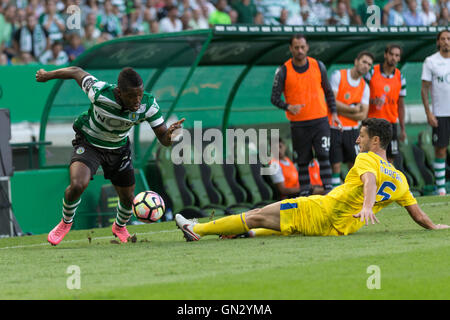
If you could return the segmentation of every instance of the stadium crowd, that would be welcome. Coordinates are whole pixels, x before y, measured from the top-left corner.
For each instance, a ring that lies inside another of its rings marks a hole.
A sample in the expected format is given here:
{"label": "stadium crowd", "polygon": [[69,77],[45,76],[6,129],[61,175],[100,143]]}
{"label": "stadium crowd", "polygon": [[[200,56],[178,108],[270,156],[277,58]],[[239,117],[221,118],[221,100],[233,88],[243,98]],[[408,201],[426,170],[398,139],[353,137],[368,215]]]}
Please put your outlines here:
{"label": "stadium crowd", "polygon": [[0,65],[37,63],[61,65],[71,61],[84,51],[94,45],[114,38],[126,36],[207,28],[216,24],[257,24],[280,25],[365,25],[370,16],[367,12],[367,6],[376,5],[380,8],[382,25],[409,26],[449,25],[450,0],[256,0],[0,0]]}

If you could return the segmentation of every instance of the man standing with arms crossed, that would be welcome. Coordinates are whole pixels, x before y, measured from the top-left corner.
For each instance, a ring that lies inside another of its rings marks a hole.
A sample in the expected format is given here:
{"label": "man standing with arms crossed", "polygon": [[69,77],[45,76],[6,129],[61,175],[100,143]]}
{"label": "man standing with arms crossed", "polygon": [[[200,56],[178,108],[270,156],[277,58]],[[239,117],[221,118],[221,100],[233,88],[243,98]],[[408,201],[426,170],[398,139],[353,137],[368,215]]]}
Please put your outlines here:
{"label": "man standing with arms crossed", "polygon": [[[403,142],[406,138],[405,121],[405,109],[404,98],[406,95],[406,81],[399,69],[396,67],[401,58],[402,50],[400,46],[395,44],[391,44],[386,47],[384,55],[384,60],[383,64],[375,65],[371,72],[365,75],[370,87],[370,103],[369,107],[368,118],[380,118],[385,119],[391,123],[393,128],[393,135],[392,140],[387,150],[387,158],[392,164],[399,153],[398,146],[398,140]],[[399,122],[400,128],[400,135],[397,134],[397,121]]]}
{"label": "man standing with arms crossed", "polygon": [[[271,102],[277,107],[286,111],[286,116],[290,120],[293,148],[297,155],[300,189],[300,196],[311,196],[311,187],[308,166],[313,157],[313,148],[319,163],[321,180],[326,194],[332,189],[331,178],[331,167],[329,159],[330,137],[330,127],[327,116],[330,110],[332,126],[336,125],[340,128],[341,124],[338,118],[334,94],[328,81],[327,72],[323,63],[306,55],[309,49],[306,39],[303,35],[294,35],[291,39],[289,47],[292,57],[283,65],[277,69],[272,90]],[[284,92],[285,102],[280,98]]]}
{"label": "man standing with arms crossed", "polygon": [[[425,59],[422,72],[422,82],[421,95],[428,123],[432,126],[433,138],[432,140],[435,150],[434,171],[439,195],[446,195],[445,181],[446,171],[446,154],[449,143],[450,135],[450,30],[442,30],[437,37],[437,47],[439,51]],[[429,103],[429,92],[431,89],[432,110],[430,110]]]}
{"label": "man standing with arms crossed", "polygon": [[[355,59],[353,68],[337,70],[332,74],[330,81],[332,89],[336,97],[336,102],[339,118],[343,126],[343,131],[331,127],[330,161],[332,168],[332,180],[333,188],[341,184],[341,162],[346,162],[350,170],[359,151],[359,147],[355,142],[359,134],[359,121],[363,120],[367,117],[369,105],[370,91],[369,86],[362,77],[368,73],[372,66],[374,59],[373,55],[367,51],[361,51]],[[331,123],[331,114],[329,116]]]}

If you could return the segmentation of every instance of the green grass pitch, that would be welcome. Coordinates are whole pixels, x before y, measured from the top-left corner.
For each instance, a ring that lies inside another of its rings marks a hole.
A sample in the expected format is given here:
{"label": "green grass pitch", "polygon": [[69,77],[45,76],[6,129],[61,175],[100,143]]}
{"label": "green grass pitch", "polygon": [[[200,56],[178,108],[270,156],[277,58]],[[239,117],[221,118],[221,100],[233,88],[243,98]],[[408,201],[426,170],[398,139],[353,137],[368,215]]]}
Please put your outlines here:
{"label": "green grass pitch", "polygon": [[[114,244],[110,228],[75,231],[71,231],[59,246],[53,247],[46,242],[46,235],[0,239],[0,299],[181,299],[254,299],[258,300],[327,299],[450,299],[450,230],[428,231],[415,224],[404,209],[394,204],[377,214],[381,224],[369,225],[352,235],[341,237],[305,237],[300,235],[285,237],[265,237],[249,239],[220,240],[215,236],[206,237],[195,243],[187,243],[173,221],[148,225],[129,226],[130,233],[137,236],[136,243]],[[435,223],[450,224],[450,197],[419,197],[420,205]],[[79,268],[79,282],[73,281],[70,265]],[[80,288],[69,289],[74,283],[78,283]],[[369,289],[370,285],[378,284],[379,288]],[[379,272],[372,273],[375,265]]]}

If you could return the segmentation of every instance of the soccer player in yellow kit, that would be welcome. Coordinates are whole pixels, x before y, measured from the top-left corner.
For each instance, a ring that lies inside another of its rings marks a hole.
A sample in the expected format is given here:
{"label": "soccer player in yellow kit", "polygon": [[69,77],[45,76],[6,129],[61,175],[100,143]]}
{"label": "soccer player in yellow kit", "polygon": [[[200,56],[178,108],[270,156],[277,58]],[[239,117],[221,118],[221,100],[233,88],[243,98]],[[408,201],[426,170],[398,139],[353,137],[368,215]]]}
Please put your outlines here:
{"label": "soccer player in yellow kit", "polygon": [[365,224],[379,222],[375,214],[394,201],[405,208],[415,222],[427,229],[444,229],[450,226],[441,224],[434,224],[418,205],[416,200],[411,193],[405,176],[386,160],[386,149],[392,137],[392,125],[384,119],[370,118],[362,121],[359,136],[356,141],[360,148],[360,153],[355,160],[355,164],[349,172],[343,185],[337,187],[325,196],[317,195],[284,200],[237,215],[232,215],[206,223],[199,223],[189,220],[177,213],[175,219],[178,227],[182,230],[187,241],[196,241],[207,235],[236,235],[252,233],[259,235],[279,234],[283,235],[300,234],[311,236],[333,236],[347,235],[355,232]]}

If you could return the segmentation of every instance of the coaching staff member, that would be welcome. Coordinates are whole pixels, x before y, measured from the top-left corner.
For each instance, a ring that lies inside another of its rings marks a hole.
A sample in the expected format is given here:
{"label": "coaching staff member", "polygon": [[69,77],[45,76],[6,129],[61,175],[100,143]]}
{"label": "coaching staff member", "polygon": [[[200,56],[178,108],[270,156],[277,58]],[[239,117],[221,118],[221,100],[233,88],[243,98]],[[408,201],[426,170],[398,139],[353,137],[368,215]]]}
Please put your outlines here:
{"label": "coaching staff member", "polygon": [[[337,114],[335,97],[328,80],[326,68],[322,62],[307,56],[309,48],[305,35],[297,34],[290,39],[289,49],[293,57],[277,69],[273,85],[271,99],[272,104],[286,111],[286,115],[290,122],[293,148],[297,155],[300,189],[300,196],[307,196],[311,194],[311,187],[308,166],[313,157],[313,149],[319,162],[321,179],[326,193],[332,189],[331,179],[332,173],[329,159],[330,139],[330,127],[327,116],[329,108],[332,115],[332,125],[340,128],[341,124]],[[280,98],[283,92],[285,101]]]}

